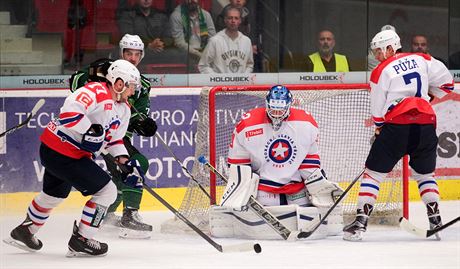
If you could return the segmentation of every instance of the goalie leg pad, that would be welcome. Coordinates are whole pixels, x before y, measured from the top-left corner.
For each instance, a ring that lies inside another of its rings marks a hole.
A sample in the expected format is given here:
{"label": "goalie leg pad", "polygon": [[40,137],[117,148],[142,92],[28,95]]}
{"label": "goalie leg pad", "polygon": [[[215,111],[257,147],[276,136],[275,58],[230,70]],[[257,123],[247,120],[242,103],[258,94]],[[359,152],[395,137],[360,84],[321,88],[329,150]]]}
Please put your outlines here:
{"label": "goalie leg pad", "polygon": [[[343,219],[343,208],[341,204],[338,204],[335,209],[331,212],[327,218],[326,223],[327,221],[327,235],[330,236],[342,235],[343,233],[344,222]],[[328,207],[318,207],[319,213],[320,211],[321,216],[324,216],[330,208]]]}
{"label": "goalie leg pad", "polygon": [[[279,233],[277,233],[257,215],[253,212],[249,210],[238,210],[231,208],[218,206],[214,206],[210,208],[209,216],[210,230],[212,237],[236,238],[269,240],[280,239]],[[268,211],[276,216],[284,226],[292,231],[298,230],[297,219],[297,205],[288,205],[286,206],[269,206],[265,207]]]}
{"label": "goalie leg pad", "polygon": [[[318,208],[314,207],[297,207],[297,214],[298,230],[304,231],[308,231],[312,230],[314,226],[318,224],[321,215],[320,214]],[[320,227],[307,239],[322,239],[326,237],[328,233],[327,222],[320,225]]]}
{"label": "goalie leg pad", "polygon": [[251,196],[256,197],[257,189],[259,181],[259,175],[252,173],[252,170],[250,166],[240,165],[230,165],[230,171],[228,181],[224,194],[222,198],[221,206],[224,206],[232,208],[241,208],[247,204]]}

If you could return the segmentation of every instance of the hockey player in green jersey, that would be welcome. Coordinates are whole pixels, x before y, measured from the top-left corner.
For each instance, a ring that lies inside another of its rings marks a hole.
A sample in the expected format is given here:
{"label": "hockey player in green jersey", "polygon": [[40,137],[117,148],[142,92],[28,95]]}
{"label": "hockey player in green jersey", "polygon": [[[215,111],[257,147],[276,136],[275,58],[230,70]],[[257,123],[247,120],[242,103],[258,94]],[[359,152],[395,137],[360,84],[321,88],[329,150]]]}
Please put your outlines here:
{"label": "hockey player in green jersey", "polygon": [[[125,238],[149,238],[153,229],[151,225],[144,223],[138,212],[142,197],[143,189],[131,187],[123,183],[124,175],[117,169],[117,165],[105,157],[104,159],[114,182],[117,186],[118,194],[116,201],[109,207],[107,215],[105,219],[105,224],[120,227],[120,231],[119,236]],[[148,159],[137,150],[131,143],[131,138],[134,132],[141,136],[147,137],[154,136],[157,128],[156,122],[148,116],[150,109],[150,103],[149,94],[151,85],[149,80],[145,77],[141,75],[141,86],[128,100],[132,107],[128,131],[123,141],[128,151],[130,158],[138,160],[144,172],[147,172],[149,164]],[[105,80],[105,74],[112,61],[109,59],[100,59],[90,64],[90,66],[76,72],[70,79],[70,83],[71,91],[74,91],[89,82]],[[120,57],[136,66],[138,65],[144,56],[144,45],[139,36],[127,34],[122,37],[119,44],[120,48]],[[114,213],[123,200],[123,213],[121,218]]]}

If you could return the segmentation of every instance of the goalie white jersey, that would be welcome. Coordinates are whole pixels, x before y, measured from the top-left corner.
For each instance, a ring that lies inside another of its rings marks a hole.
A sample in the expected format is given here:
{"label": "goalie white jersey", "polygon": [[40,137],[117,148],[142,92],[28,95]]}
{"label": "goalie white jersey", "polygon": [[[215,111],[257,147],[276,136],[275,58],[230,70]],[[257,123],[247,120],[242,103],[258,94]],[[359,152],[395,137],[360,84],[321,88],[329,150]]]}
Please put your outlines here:
{"label": "goalie white jersey", "polygon": [[426,54],[418,53],[399,53],[394,56],[389,58],[376,67],[372,73],[370,79],[371,93],[371,111],[374,122],[377,127],[382,126],[385,122],[399,124],[436,124],[436,117],[430,103],[430,95],[440,98],[454,90],[453,77],[443,63]]}
{"label": "goalie white jersey", "polygon": [[302,180],[309,176],[312,172],[320,167],[320,162],[319,151],[317,143],[318,139],[318,128],[317,124],[311,115],[302,110],[291,108],[289,117],[283,121],[282,125],[278,131],[274,131],[271,123],[266,114],[265,108],[256,108],[243,115],[241,120],[237,125],[232,136],[232,141],[229,148],[228,163],[233,164],[246,164],[252,167],[253,172],[257,173],[260,177],[259,185],[258,189],[272,193],[294,194],[302,190],[305,186]]}

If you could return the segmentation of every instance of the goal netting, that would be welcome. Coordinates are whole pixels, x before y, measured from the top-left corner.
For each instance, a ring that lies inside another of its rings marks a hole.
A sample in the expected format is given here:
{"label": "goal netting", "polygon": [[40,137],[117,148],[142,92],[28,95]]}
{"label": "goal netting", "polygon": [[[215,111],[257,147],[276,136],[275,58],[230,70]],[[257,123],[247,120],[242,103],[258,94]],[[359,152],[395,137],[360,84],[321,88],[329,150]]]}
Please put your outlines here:
{"label": "goal netting", "polygon": [[[374,128],[370,113],[370,102],[368,84],[335,84],[333,85],[288,85],[294,97],[293,107],[309,111],[318,123],[320,134],[320,152],[321,164],[326,173],[329,180],[337,182],[344,188],[359,174],[363,167],[370,148],[370,139],[373,135]],[[206,156],[211,164],[224,175],[228,177],[228,169],[226,161],[232,132],[243,113],[256,107],[264,107],[268,86],[252,86],[238,87],[223,87],[205,88],[201,91],[199,107],[199,121],[197,126],[196,137],[195,160],[201,155]],[[193,178],[212,196],[212,202],[194,180],[190,181],[179,211],[201,229],[205,231],[209,230],[208,215],[208,209],[213,202],[219,203],[225,186],[224,182],[195,161],[192,171]],[[371,223],[395,225],[403,214],[404,200],[402,169],[401,161],[380,186],[380,193],[370,220]],[[356,213],[359,184],[358,182],[350,191],[343,203],[345,223],[350,222]],[[187,231],[188,227],[179,220],[173,219],[162,224],[162,232],[176,232]]]}

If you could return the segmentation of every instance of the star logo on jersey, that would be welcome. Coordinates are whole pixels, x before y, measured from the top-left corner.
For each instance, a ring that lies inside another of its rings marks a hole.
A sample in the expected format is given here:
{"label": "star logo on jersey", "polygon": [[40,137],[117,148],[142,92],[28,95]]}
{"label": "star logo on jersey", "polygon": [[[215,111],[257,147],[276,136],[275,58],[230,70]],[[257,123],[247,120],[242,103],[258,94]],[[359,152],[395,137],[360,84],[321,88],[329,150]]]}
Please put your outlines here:
{"label": "star logo on jersey", "polygon": [[276,137],[268,140],[265,146],[265,160],[268,162],[272,162],[274,167],[281,168],[286,164],[291,164],[296,157],[297,149],[293,140],[289,136],[285,135],[279,135]]}

